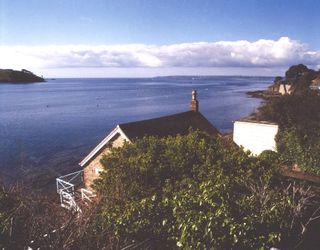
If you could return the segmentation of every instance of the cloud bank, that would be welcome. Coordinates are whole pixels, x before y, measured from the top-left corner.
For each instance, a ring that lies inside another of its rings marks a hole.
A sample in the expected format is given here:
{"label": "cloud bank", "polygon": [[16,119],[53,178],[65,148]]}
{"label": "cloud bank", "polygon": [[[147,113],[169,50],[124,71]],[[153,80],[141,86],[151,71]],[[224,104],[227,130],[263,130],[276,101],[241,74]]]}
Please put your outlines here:
{"label": "cloud bank", "polygon": [[117,45],[101,45],[97,46],[89,45],[63,45],[41,46],[0,46],[0,68],[13,68],[17,69],[26,68],[38,68],[42,69],[59,68],[154,68],[187,67],[199,68],[204,67],[261,67],[265,68],[284,67],[294,64],[303,63],[310,66],[319,67],[320,63],[320,51],[311,51],[307,45],[287,37],[282,37],[277,40],[258,40],[254,42],[250,42],[245,40],[235,41],[203,42],[175,44],[169,45],[151,45],[139,44]]}

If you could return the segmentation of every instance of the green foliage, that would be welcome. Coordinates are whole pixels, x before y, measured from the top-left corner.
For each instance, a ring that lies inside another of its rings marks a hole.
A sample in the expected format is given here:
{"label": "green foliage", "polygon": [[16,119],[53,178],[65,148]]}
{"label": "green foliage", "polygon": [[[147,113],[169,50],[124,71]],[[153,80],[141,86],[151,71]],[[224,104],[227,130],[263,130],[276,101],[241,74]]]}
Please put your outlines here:
{"label": "green foliage", "polygon": [[276,76],[274,80],[274,83],[277,83],[283,80],[283,77],[279,76]]}
{"label": "green foliage", "polygon": [[319,166],[320,158],[320,141],[316,138],[312,136],[308,135],[301,135],[301,131],[299,131],[295,128],[290,128],[282,131],[278,134],[276,139],[277,141],[278,152],[280,153],[282,160],[292,164],[298,164],[302,171],[314,174],[320,175],[320,170]]}
{"label": "green foliage", "polygon": [[285,74],[286,78],[286,79],[290,79],[299,77],[299,76],[303,75],[303,73],[310,71],[306,66],[302,64],[297,64],[299,65],[294,65],[289,68],[286,72]]}
{"label": "green foliage", "polygon": [[274,176],[277,172],[278,156],[273,152],[265,152],[259,158],[251,157],[240,149],[236,148],[225,148],[219,139],[213,139],[199,132],[190,132],[189,135],[164,138],[147,137],[130,144],[126,144],[121,148],[115,148],[102,160],[105,170],[94,186],[100,195],[103,208],[102,217],[104,226],[115,234],[121,245],[142,242],[146,242],[147,246],[156,249],[173,249],[177,248],[190,249],[219,249],[242,248],[250,249],[265,248],[275,245],[288,236],[291,211],[291,200],[282,189],[273,184]]}
{"label": "green foliage", "polygon": [[320,97],[315,93],[311,93],[304,95],[286,95],[279,98],[270,101],[260,108],[262,119],[271,120],[278,123],[282,128],[289,128],[294,127],[303,133],[311,133],[316,132],[315,129],[319,129],[320,125],[319,123],[320,119]]}
{"label": "green foliage", "polygon": [[311,81],[316,78],[319,74],[315,70],[309,69],[304,65],[302,64],[298,64],[300,65],[294,65],[292,66],[286,71],[284,79],[278,76],[274,79],[274,84],[269,87],[269,90],[278,92],[279,90],[279,85],[281,84],[290,85],[290,92],[295,95],[299,95],[308,93],[310,90]]}
{"label": "green foliage", "polygon": [[261,114],[263,119],[271,120],[277,122],[280,126],[280,131],[277,137],[277,144],[278,150],[282,157],[282,159],[293,163],[297,163],[304,171],[312,173],[320,174],[319,164],[320,160],[319,152],[320,146],[320,97],[314,93],[311,93],[303,95],[288,95],[271,101],[261,108]]}

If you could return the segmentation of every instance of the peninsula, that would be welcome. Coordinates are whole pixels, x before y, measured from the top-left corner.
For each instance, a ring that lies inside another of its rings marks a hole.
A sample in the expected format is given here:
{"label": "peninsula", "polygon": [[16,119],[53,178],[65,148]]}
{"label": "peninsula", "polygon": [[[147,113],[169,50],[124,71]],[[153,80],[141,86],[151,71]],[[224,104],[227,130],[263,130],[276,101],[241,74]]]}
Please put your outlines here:
{"label": "peninsula", "polygon": [[9,69],[0,69],[0,83],[26,83],[43,82],[45,81],[44,78],[38,76],[33,73],[32,72],[25,69],[23,69],[20,71]]}

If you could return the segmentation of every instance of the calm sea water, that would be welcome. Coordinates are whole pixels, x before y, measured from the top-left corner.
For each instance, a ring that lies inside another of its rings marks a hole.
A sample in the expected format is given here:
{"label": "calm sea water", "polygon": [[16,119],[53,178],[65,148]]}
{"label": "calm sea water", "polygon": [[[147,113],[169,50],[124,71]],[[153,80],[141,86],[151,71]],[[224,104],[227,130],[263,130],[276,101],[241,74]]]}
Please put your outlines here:
{"label": "calm sea water", "polygon": [[47,171],[56,175],[69,172],[93,147],[119,123],[133,121],[181,112],[188,110],[191,97],[191,89],[197,89],[201,112],[222,132],[232,131],[233,121],[254,111],[260,105],[260,100],[252,98],[246,96],[245,91],[263,89],[272,82],[273,78],[267,77],[228,77],[214,76],[212,77],[177,77],[130,79],[65,79],[49,80],[43,83],[27,84],[0,84],[0,174],[8,179],[15,179],[40,170]]}

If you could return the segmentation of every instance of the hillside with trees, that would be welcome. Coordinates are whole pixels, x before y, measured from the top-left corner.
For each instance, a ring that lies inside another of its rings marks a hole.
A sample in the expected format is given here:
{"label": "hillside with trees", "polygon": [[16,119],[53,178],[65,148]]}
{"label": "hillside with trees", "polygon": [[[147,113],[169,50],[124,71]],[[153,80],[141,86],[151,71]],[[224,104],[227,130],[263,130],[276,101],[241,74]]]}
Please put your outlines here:
{"label": "hillside with trees", "polygon": [[292,166],[296,164],[302,171],[314,174],[320,174],[320,158],[319,154],[320,146],[320,97],[317,91],[306,90],[297,94],[286,95],[266,101],[255,115],[255,119],[272,121],[279,124],[279,131],[277,137],[277,148],[283,161]]}
{"label": "hillside with trees", "polygon": [[309,93],[311,89],[318,89],[320,86],[320,70],[316,71],[317,70],[310,69],[306,66],[302,64],[297,64],[299,65],[294,65],[289,68],[285,73],[285,77],[279,76],[275,77],[273,83],[269,86],[267,90],[263,90],[253,91],[247,92],[247,94],[253,97],[268,99],[277,98],[284,94],[289,94],[296,95]]}
{"label": "hillside with trees", "polygon": [[312,84],[312,81],[320,77],[320,71],[316,71],[312,69],[310,69],[306,66],[302,64],[297,64],[299,65],[294,65],[289,68],[285,73],[285,77],[281,77],[279,76],[275,78],[274,82],[269,88],[269,90],[273,91],[278,92],[281,85],[285,85],[290,86],[290,92],[293,94],[302,94],[309,91]]}
{"label": "hillside with trees", "polygon": [[38,76],[33,73],[32,72],[25,69],[23,69],[20,71],[18,71],[10,69],[0,69],[0,83],[28,83],[39,82],[43,82],[45,81],[44,78]]}
{"label": "hillside with trees", "polygon": [[[280,77],[276,77],[274,83],[265,91],[259,92],[258,96],[265,99],[261,107],[258,108],[258,111],[250,115],[250,119],[261,121],[270,121],[279,124],[279,131],[277,135],[277,149],[281,159],[282,163],[292,167],[294,166],[303,172],[320,175],[320,157],[318,153],[320,149],[320,91],[320,71],[316,71],[308,68],[302,64],[292,66],[285,72],[285,78]],[[289,85],[291,92],[283,95],[277,93],[281,84]]]}
{"label": "hillside with trees", "polygon": [[263,105],[258,113],[259,120],[260,119],[273,121],[279,124],[280,129],[277,136],[277,145],[278,151],[281,155],[282,159],[290,165],[297,164],[303,171],[315,174],[320,174],[320,158],[319,154],[320,146],[320,97],[317,93],[311,92],[307,92],[302,95],[285,95],[280,98],[269,101]]}

